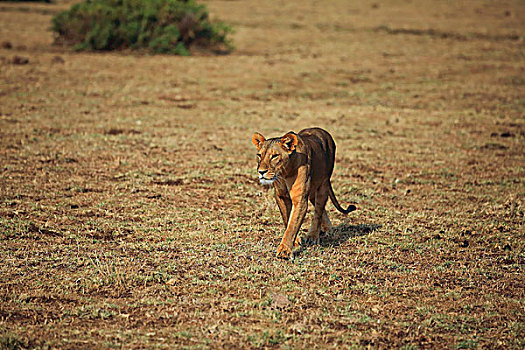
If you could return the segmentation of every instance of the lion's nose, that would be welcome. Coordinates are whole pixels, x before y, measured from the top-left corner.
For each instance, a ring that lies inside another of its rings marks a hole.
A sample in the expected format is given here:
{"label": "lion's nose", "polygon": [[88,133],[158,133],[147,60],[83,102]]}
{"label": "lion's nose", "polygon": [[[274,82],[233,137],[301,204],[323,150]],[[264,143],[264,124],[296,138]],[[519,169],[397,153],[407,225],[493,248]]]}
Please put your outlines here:
{"label": "lion's nose", "polygon": [[264,174],[268,172],[268,170],[259,170],[259,172],[260,176],[264,176]]}

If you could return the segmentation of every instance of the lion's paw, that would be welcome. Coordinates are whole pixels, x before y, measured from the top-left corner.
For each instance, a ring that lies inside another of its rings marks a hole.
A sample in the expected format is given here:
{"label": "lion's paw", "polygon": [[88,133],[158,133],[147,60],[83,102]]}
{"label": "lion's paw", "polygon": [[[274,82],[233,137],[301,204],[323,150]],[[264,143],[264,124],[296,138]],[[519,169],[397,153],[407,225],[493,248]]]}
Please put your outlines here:
{"label": "lion's paw", "polygon": [[284,259],[288,259],[292,258],[293,254],[292,253],[292,249],[284,244],[282,243],[281,243],[278,248],[277,251],[277,257],[280,258]]}
{"label": "lion's paw", "polygon": [[318,234],[317,236],[312,235],[308,235],[305,239],[305,243],[308,245],[315,245],[320,243],[320,239]]}

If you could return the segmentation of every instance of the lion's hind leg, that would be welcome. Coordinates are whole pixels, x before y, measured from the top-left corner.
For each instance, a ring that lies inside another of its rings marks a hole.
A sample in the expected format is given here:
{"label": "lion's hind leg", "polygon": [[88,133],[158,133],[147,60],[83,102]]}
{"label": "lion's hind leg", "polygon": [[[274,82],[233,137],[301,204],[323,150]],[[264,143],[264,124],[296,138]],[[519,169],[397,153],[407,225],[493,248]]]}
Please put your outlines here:
{"label": "lion's hind leg", "polygon": [[323,183],[318,189],[315,193],[314,197],[309,199],[313,202],[315,208],[313,217],[311,225],[307,236],[306,237],[306,242],[310,244],[317,244],[320,242],[320,238],[319,238],[322,227],[326,227],[327,222],[331,226],[328,217],[325,210],[325,206],[328,199],[329,193],[329,188],[327,183]]}
{"label": "lion's hind leg", "polygon": [[326,208],[323,212],[322,218],[321,221],[321,231],[325,233],[325,234],[329,234],[332,231],[333,227],[330,220],[326,210]]}

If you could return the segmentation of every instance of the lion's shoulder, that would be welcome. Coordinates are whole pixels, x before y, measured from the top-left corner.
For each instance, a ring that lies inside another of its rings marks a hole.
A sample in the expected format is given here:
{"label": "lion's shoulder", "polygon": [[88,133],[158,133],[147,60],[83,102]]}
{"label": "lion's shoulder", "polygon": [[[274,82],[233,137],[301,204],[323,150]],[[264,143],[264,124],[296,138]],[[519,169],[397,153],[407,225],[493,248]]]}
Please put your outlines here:
{"label": "lion's shoulder", "polygon": [[335,143],[332,137],[326,130],[319,128],[309,128],[300,131],[298,134],[307,149],[305,150],[308,155],[312,180],[316,182],[321,182],[330,177],[333,171],[335,160],[335,150],[336,148]]}

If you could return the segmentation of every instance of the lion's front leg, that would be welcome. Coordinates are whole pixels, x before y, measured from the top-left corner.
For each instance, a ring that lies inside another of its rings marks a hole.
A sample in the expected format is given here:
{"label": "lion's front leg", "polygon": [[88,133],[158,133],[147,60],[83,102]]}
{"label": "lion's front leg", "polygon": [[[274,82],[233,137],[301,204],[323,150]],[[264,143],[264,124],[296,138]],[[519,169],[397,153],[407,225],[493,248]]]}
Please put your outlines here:
{"label": "lion's front leg", "polygon": [[308,205],[306,191],[294,195],[293,188],[290,194],[291,194],[292,205],[292,209],[288,224],[283,236],[282,240],[277,250],[277,257],[286,259],[291,258],[293,246],[297,244],[298,234],[301,225],[304,219]]}
{"label": "lion's front leg", "polygon": [[275,199],[281,214],[285,228],[287,227],[292,208],[292,203],[286,184],[278,181],[274,182],[275,195]]}
{"label": "lion's front leg", "polygon": [[293,207],[288,226],[284,233],[280,244],[277,250],[277,257],[287,259],[291,258],[293,253],[293,247],[299,247],[301,244],[300,238],[298,234],[301,225],[304,219],[307,209],[307,202],[306,200]]}

